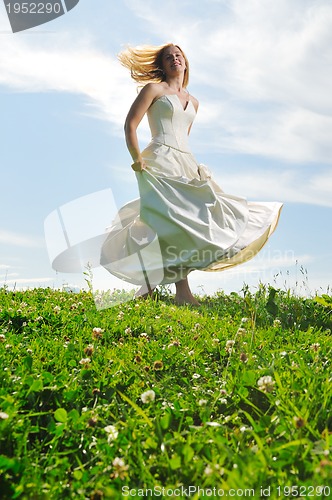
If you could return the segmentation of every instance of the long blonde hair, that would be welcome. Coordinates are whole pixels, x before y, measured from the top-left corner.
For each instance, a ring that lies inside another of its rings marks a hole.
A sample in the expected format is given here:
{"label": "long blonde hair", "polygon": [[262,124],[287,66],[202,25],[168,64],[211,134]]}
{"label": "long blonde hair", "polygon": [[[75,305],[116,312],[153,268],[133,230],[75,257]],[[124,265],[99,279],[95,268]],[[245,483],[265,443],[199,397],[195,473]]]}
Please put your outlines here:
{"label": "long blonde hair", "polygon": [[132,78],[137,82],[142,84],[143,83],[155,82],[159,83],[165,80],[165,75],[163,70],[162,61],[165,49],[169,47],[177,47],[185,58],[186,68],[184,75],[183,87],[187,87],[189,80],[189,63],[187,58],[182,50],[179,46],[172,43],[159,46],[153,46],[147,45],[135,47],[129,47],[120,53],[118,54],[118,58],[123,66],[130,70]]}

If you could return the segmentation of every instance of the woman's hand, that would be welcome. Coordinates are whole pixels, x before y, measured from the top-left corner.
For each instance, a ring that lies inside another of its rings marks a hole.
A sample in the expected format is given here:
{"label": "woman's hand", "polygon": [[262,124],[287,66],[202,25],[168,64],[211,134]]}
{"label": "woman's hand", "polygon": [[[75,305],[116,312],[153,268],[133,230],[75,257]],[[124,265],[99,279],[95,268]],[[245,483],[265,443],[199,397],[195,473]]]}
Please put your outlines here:
{"label": "woman's hand", "polygon": [[134,171],[137,172],[141,172],[146,169],[146,165],[144,161],[141,159],[136,161],[131,165],[131,166]]}

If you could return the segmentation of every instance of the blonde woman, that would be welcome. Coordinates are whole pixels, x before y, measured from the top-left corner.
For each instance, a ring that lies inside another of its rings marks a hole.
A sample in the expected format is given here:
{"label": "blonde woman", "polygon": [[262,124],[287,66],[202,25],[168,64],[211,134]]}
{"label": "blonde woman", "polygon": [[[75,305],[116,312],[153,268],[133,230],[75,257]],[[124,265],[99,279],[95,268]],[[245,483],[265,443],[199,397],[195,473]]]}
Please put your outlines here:
{"label": "blonde woman", "polygon": [[[192,270],[220,271],[249,260],[260,250],[276,227],[282,204],[277,202],[251,203],[242,198],[224,193],[214,180],[207,168],[197,163],[188,146],[188,136],[199,105],[198,100],[187,91],[189,79],[189,62],[180,46],[169,43],[164,46],[129,48],[119,55],[120,62],[130,70],[132,78],[143,87],[129,110],[125,123],[125,136],[128,149],[133,161],[131,167],[135,172],[141,197],[123,206],[110,228],[109,235],[103,246],[101,264],[112,273],[126,281],[142,286],[136,295],[149,295],[158,284],[175,283],[176,291],[175,301],[179,304],[199,304],[189,288],[188,275]],[[140,150],[137,133],[138,126],[146,113],[151,131],[151,141],[144,150]]]}

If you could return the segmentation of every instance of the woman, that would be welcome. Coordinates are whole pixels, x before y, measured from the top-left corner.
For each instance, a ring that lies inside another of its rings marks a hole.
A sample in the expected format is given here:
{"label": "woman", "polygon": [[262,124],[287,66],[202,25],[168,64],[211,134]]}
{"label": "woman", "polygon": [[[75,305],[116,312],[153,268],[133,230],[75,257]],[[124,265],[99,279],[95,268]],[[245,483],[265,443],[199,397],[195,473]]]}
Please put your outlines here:
{"label": "woman", "polygon": [[[189,79],[189,62],[180,47],[171,43],[159,47],[130,48],[120,54],[119,58],[123,65],[130,69],[132,78],[137,82],[144,85],[131,107],[125,122],[125,136],[128,149],[133,160],[132,167],[136,174],[140,193],[140,200],[135,200],[121,209],[110,229],[110,233],[103,246],[101,264],[117,277],[142,286],[136,295],[150,295],[157,284],[175,283],[177,304],[198,304],[189,287],[188,275],[192,270],[219,271],[249,260],[260,250],[276,227],[282,205],[278,203],[249,203],[244,199],[224,193],[214,180],[207,168],[197,163],[188,146],[188,136],[198,108],[198,101],[186,90]],[[137,129],[145,113],[148,117],[152,138],[148,146],[141,153],[138,142]]]}

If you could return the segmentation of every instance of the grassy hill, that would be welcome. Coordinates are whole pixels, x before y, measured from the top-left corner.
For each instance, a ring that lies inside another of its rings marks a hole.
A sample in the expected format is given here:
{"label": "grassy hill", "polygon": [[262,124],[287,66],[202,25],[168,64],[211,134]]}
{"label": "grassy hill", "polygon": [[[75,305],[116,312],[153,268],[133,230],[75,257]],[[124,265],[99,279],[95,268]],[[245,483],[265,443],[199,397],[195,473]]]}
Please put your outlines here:
{"label": "grassy hill", "polygon": [[204,296],[198,308],[174,305],[171,296],[163,289],[155,299],[127,301],[106,309],[97,311],[91,292],[71,293],[49,289],[35,289],[23,292],[0,288],[0,356],[2,371],[0,386],[0,497],[6,499],[87,499],[149,497],[205,498],[223,496],[262,498],[283,498],[298,496],[329,498],[332,493],[332,469],[331,360],[332,300],[328,295],[312,298],[303,298],[260,284],[255,294],[245,287],[240,294]]}

